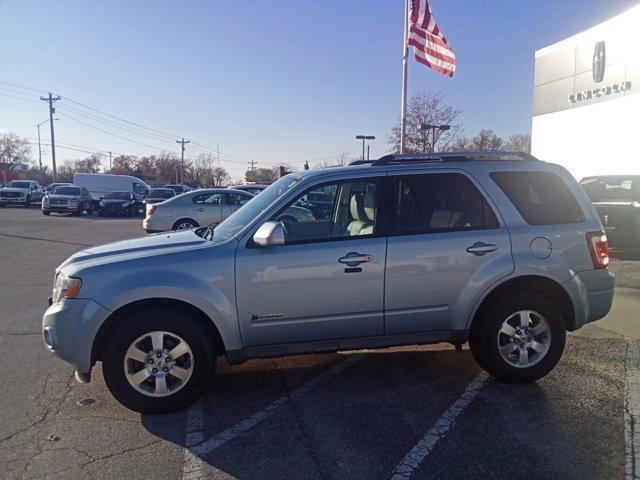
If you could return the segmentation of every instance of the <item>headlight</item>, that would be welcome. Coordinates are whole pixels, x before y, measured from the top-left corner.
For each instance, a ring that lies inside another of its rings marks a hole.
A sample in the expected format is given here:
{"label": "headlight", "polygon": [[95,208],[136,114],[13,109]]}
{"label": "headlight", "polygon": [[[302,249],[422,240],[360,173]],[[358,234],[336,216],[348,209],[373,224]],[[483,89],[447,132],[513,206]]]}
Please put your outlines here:
{"label": "headlight", "polygon": [[60,272],[55,277],[52,295],[52,300],[55,304],[59,302],[64,298],[76,298],[79,293],[81,285],[81,280],[78,278],[68,276]]}
{"label": "headlight", "polygon": [[99,202],[99,206],[104,207],[105,205],[105,203],[103,202]]}
{"label": "headlight", "polygon": [[44,204],[48,204],[49,203],[49,199],[48,196],[44,196],[43,198],[43,202]]}

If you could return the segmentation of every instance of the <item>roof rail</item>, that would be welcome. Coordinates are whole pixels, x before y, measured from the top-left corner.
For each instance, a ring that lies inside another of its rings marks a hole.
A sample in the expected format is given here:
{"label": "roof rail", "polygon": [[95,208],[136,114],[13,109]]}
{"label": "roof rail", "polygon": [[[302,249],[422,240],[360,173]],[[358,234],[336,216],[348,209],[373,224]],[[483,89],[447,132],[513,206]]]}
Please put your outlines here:
{"label": "roof rail", "polygon": [[376,162],[376,160],[356,160],[354,161],[349,163],[350,167],[352,165],[354,165],[372,164]]}
{"label": "roof rail", "polygon": [[426,153],[404,154],[398,155],[392,154],[384,156],[372,163],[376,166],[393,164],[414,163],[453,162],[478,161],[540,161],[535,157],[525,152],[509,151],[461,151],[459,152],[442,152]]}

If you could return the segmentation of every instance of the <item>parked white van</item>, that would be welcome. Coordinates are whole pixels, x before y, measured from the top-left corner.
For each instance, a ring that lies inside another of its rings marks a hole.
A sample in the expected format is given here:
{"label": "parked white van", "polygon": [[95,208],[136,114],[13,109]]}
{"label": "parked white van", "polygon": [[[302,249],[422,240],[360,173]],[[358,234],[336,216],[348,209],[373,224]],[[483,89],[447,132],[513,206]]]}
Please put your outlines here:
{"label": "parked white van", "polygon": [[137,202],[141,204],[150,188],[145,182],[133,176],[108,174],[75,173],[73,181],[74,185],[86,188],[90,193],[93,199],[95,208],[97,211],[98,204],[107,192],[124,191],[133,193]]}

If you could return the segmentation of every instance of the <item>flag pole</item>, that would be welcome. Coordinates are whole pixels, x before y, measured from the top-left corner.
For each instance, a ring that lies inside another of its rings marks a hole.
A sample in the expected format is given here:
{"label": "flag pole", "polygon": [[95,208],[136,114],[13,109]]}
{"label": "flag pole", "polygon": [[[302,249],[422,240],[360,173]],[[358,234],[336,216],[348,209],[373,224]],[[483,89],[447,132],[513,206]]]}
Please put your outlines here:
{"label": "flag pole", "polygon": [[406,132],[406,118],[407,96],[407,84],[408,62],[408,42],[407,44],[408,33],[409,0],[404,0],[404,27],[403,50],[403,63],[402,90],[401,121],[400,130],[400,154],[404,153]]}

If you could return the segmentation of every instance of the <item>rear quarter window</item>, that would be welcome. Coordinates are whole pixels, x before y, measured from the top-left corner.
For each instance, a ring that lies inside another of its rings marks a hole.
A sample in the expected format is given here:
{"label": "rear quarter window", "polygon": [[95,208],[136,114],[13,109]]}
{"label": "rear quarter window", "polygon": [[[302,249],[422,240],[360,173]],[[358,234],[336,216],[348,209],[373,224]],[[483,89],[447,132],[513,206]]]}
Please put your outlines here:
{"label": "rear quarter window", "polygon": [[578,202],[563,180],[553,172],[518,172],[494,172],[489,175],[510,200],[527,223],[531,225],[545,225],[579,223],[585,221],[585,216]]}

